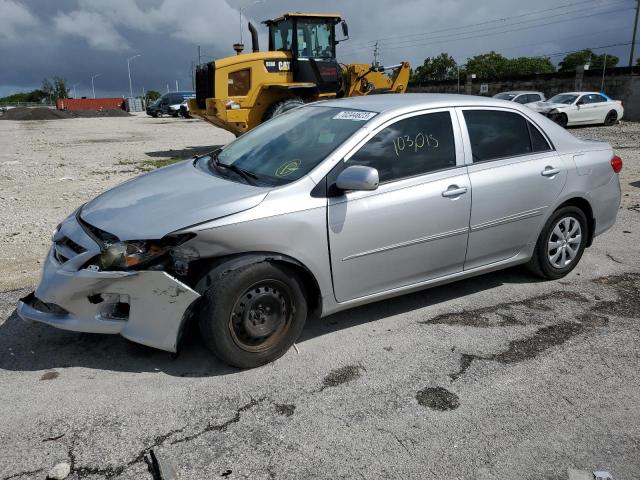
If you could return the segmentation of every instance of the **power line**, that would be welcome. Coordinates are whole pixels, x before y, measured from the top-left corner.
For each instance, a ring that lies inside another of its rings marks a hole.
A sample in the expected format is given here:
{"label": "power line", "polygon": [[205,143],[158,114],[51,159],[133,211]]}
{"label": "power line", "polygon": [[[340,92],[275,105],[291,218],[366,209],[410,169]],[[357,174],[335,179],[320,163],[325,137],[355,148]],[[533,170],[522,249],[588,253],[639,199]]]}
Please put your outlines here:
{"label": "power line", "polygon": [[[521,27],[514,29],[510,29],[494,32],[485,33],[478,35],[465,36],[448,39],[444,37],[450,37],[451,35],[429,39],[429,41],[417,43],[411,42],[412,43],[403,42],[389,46],[382,45],[382,49],[385,51],[432,44],[437,45],[445,42],[455,42],[459,41],[486,37],[496,35],[501,35],[507,33],[518,32],[524,30],[543,27],[563,23],[569,22],[591,17],[611,14],[632,9],[634,7],[627,7],[627,8],[595,13],[552,22],[547,22],[540,24]],[[348,54],[356,53],[357,51],[343,53]],[[433,40],[442,40],[442,41],[433,43]]]}
{"label": "power line", "polygon": [[[494,19],[477,23],[468,24],[455,27],[450,27],[438,30],[409,34],[400,34],[376,39],[377,41],[392,40],[403,38],[419,36],[426,36],[444,32],[463,29],[485,25],[498,22],[507,22],[511,20],[524,17],[563,9],[578,5],[583,5],[593,3],[600,3],[600,0],[588,0],[581,2],[576,2],[518,15]],[[368,47],[373,45],[373,40],[355,41],[347,45],[350,48],[357,45],[366,44]],[[594,8],[608,7],[617,3],[623,3],[630,0],[614,0],[606,5],[596,6]],[[558,16],[565,15],[582,11],[582,9],[558,14]],[[501,28],[512,25],[501,25],[494,27],[490,27],[490,29]],[[540,18],[525,21],[520,23],[532,22],[541,20]],[[467,33],[474,33],[472,32],[462,32],[462,34]]]}

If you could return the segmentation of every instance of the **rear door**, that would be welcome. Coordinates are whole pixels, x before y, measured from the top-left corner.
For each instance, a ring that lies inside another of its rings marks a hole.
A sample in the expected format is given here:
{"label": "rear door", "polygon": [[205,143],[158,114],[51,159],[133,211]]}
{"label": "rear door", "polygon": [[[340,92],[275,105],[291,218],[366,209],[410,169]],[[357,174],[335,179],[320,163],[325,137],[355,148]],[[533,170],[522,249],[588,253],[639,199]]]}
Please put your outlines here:
{"label": "rear door", "polygon": [[458,110],[465,138],[465,150],[470,149],[471,158],[467,158],[470,181],[473,193],[468,249],[464,269],[470,269],[509,259],[536,240],[538,230],[544,215],[560,194],[566,181],[567,172],[562,161],[553,148],[550,142],[537,126],[518,112],[495,108],[463,108]]}
{"label": "rear door", "polygon": [[365,165],[378,169],[381,183],[376,191],[345,192],[328,200],[328,229],[335,298],[341,302],[414,284],[429,279],[462,271],[466,250],[471,200],[471,190],[464,162],[460,131],[452,110],[444,109],[401,117],[382,126],[340,164],[328,177],[329,185],[338,171],[351,165]]}

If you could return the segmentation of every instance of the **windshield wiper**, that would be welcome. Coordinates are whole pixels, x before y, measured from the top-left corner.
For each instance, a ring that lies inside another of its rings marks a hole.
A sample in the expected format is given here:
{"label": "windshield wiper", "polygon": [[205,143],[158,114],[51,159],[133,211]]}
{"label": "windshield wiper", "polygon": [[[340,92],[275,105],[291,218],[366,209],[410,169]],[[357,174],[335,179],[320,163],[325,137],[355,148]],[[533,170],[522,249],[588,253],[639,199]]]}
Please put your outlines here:
{"label": "windshield wiper", "polygon": [[219,162],[217,154],[211,156],[214,166],[219,169],[219,168],[230,170],[242,177],[247,183],[254,186],[258,184],[254,181],[258,179],[258,176],[251,172],[243,169],[233,164],[227,164]]}

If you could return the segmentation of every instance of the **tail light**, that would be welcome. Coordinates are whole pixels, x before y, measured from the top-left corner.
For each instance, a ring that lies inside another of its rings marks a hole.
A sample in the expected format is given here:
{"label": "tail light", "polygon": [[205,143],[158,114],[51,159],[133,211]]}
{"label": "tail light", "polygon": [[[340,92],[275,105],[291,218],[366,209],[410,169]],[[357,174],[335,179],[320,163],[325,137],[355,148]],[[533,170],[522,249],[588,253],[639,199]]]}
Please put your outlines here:
{"label": "tail light", "polygon": [[619,156],[615,155],[614,155],[611,160],[611,166],[613,170],[615,173],[619,173],[622,169],[623,164],[622,160]]}

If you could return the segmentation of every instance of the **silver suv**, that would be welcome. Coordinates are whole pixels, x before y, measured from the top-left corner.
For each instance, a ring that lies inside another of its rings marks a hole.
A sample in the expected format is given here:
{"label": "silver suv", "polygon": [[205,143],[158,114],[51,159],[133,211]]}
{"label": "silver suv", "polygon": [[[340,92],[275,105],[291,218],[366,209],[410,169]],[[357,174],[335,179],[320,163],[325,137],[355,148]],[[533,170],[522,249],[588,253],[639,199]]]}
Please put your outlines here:
{"label": "silver suv", "polygon": [[119,334],[130,340],[174,352],[188,321],[198,321],[206,345],[225,362],[241,367],[255,367],[282,356],[298,338],[309,314],[325,316],[351,307],[522,263],[543,278],[557,279],[571,272],[595,237],[613,226],[620,202],[618,172],[623,165],[608,143],[580,140],[540,114],[518,104],[472,96],[411,94],[370,96],[314,103],[278,116],[217,151],[137,177],[106,192],[78,209],[57,227],[37,291],[19,301],[19,316],[69,330]]}

